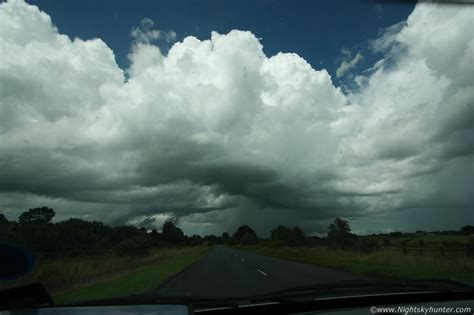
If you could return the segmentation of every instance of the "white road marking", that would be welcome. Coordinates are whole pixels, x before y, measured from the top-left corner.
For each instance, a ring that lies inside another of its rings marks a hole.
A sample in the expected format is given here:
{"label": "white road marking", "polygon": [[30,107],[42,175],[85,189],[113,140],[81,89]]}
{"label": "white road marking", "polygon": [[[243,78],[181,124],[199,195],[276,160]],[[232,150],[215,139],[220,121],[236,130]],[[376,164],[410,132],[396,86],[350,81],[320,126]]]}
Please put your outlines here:
{"label": "white road marking", "polygon": [[243,259],[241,259],[240,258],[241,262],[245,262],[245,260]]}
{"label": "white road marking", "polygon": [[259,269],[257,269],[258,272],[264,276],[268,276],[266,273]]}

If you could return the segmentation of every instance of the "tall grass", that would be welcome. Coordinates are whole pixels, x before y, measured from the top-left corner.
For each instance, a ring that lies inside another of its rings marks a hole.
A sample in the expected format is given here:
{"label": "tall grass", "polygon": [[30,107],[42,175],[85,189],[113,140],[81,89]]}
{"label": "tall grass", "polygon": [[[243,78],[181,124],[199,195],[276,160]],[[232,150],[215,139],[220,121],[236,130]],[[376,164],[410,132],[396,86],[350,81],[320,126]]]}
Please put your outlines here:
{"label": "tall grass", "polygon": [[40,282],[51,292],[69,290],[100,281],[104,281],[125,275],[147,266],[159,264],[171,258],[193,252],[207,250],[203,245],[198,247],[170,248],[155,249],[149,255],[142,257],[119,256],[115,254],[105,254],[92,257],[74,258],[62,258],[50,260],[37,261],[36,265],[32,273],[20,280],[6,281],[0,283],[0,289],[3,289],[35,282]]}
{"label": "tall grass", "polygon": [[275,249],[256,245],[241,248],[262,254],[277,257],[311,263],[322,266],[330,267],[345,270],[360,275],[368,277],[391,279],[409,279],[440,278],[456,280],[468,283],[474,283],[474,258],[469,257],[462,255],[444,255],[444,256],[426,251],[422,253],[418,252],[409,252],[404,255],[401,251],[387,250],[381,250],[371,253],[364,253],[345,250],[332,250],[322,246],[314,247],[288,248]]}
{"label": "tall grass", "polygon": [[138,294],[151,292],[155,289],[167,279],[187,267],[198,259],[206,254],[212,247],[196,247],[189,251],[183,251],[178,254],[160,261],[159,263],[151,264],[139,268],[129,273],[118,276],[108,280],[100,280],[91,284],[82,286],[75,289],[56,291],[52,292],[53,299],[57,305],[81,301],[128,296],[134,294]]}

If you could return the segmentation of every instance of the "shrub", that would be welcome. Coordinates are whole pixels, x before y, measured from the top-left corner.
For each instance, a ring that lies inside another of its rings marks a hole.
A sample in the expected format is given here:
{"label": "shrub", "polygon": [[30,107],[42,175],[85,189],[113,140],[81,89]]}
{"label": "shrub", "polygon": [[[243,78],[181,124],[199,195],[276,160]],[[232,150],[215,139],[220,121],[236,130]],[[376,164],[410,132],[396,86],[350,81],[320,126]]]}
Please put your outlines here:
{"label": "shrub", "polygon": [[291,246],[300,246],[306,244],[306,237],[302,229],[296,226],[292,229],[286,226],[281,225],[271,231],[271,239],[277,241],[281,241]]}
{"label": "shrub", "polygon": [[379,249],[379,245],[376,239],[370,238],[361,238],[358,243],[358,247],[359,251],[366,252],[364,253],[369,253],[377,251]]}
{"label": "shrub", "polygon": [[146,237],[138,236],[137,237],[133,237],[129,239],[124,240],[118,244],[115,248],[115,252],[120,255],[135,256],[145,256],[149,254],[149,250],[153,245],[150,239]]}
{"label": "shrub", "polygon": [[471,257],[474,256],[474,238],[472,237],[471,236],[467,244],[466,245],[466,255],[471,256]]}

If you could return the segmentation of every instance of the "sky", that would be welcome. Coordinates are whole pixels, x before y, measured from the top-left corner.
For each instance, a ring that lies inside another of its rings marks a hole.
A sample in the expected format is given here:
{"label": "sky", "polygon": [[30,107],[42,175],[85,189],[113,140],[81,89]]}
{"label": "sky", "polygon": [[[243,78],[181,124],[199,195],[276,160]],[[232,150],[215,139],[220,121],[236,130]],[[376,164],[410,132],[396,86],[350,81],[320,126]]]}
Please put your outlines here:
{"label": "sky", "polygon": [[323,234],[334,217],[347,218],[356,233],[451,229],[474,223],[472,188],[474,171],[474,31],[473,7],[391,2],[382,5],[374,1],[301,1],[296,8],[287,1],[135,1],[105,1],[34,1],[12,0],[0,3],[0,209],[11,221],[31,207],[48,206],[56,209],[56,221],[72,217],[159,229],[166,220],[172,220],[188,234],[219,234],[249,223],[261,237],[280,224],[301,226],[307,234]]}

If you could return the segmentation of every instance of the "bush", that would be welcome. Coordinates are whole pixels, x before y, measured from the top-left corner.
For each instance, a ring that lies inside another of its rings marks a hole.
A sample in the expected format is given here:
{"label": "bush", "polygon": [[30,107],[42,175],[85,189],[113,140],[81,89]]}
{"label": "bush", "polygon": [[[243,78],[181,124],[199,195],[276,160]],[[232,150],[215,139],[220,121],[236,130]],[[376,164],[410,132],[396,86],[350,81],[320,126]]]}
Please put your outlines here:
{"label": "bush", "polygon": [[400,232],[398,231],[397,231],[395,232],[391,232],[389,235],[393,237],[400,237],[404,235]]}
{"label": "bush", "polygon": [[292,229],[286,226],[281,225],[271,231],[271,239],[277,241],[281,241],[291,246],[300,246],[306,244],[306,237],[302,229],[296,226]]}
{"label": "bush", "polygon": [[133,256],[144,256],[148,255],[150,250],[153,245],[151,239],[146,237],[139,236],[137,237],[133,237],[129,239],[124,240],[118,244],[115,248],[115,252],[120,255]]}
{"label": "bush", "polygon": [[468,225],[464,226],[460,229],[460,232],[461,234],[470,235],[474,234],[474,226]]}
{"label": "bush", "polygon": [[357,249],[357,236],[353,234],[348,234],[350,235],[343,235],[336,237],[332,237],[327,239],[327,244],[330,249],[354,250]]}
{"label": "bush", "polygon": [[188,239],[188,245],[194,246],[201,245],[202,243],[202,238],[198,235],[194,235],[189,238]]}
{"label": "bush", "polygon": [[58,249],[57,242],[59,238],[57,231],[53,228],[53,224],[49,223],[43,224],[37,224],[32,223],[28,224],[16,224],[12,230],[11,241],[31,251],[34,256],[39,257],[53,257],[58,255]]}
{"label": "bush", "polygon": [[471,236],[467,244],[466,245],[466,255],[473,257],[474,255],[474,238],[472,237]]}
{"label": "bush", "polygon": [[262,246],[269,248],[276,249],[280,249],[286,246],[287,245],[285,241],[277,240],[263,240],[261,243]]}
{"label": "bush", "polygon": [[0,241],[5,240],[7,239],[9,232],[9,222],[6,218],[1,212],[0,214]]}
{"label": "bush", "polygon": [[180,228],[176,227],[174,223],[170,221],[166,221],[163,226],[161,237],[166,241],[173,244],[183,244],[185,239],[183,231]]}
{"label": "bush", "polygon": [[376,239],[370,238],[361,238],[358,243],[358,250],[366,253],[371,253],[376,251],[379,249],[379,245]]}

